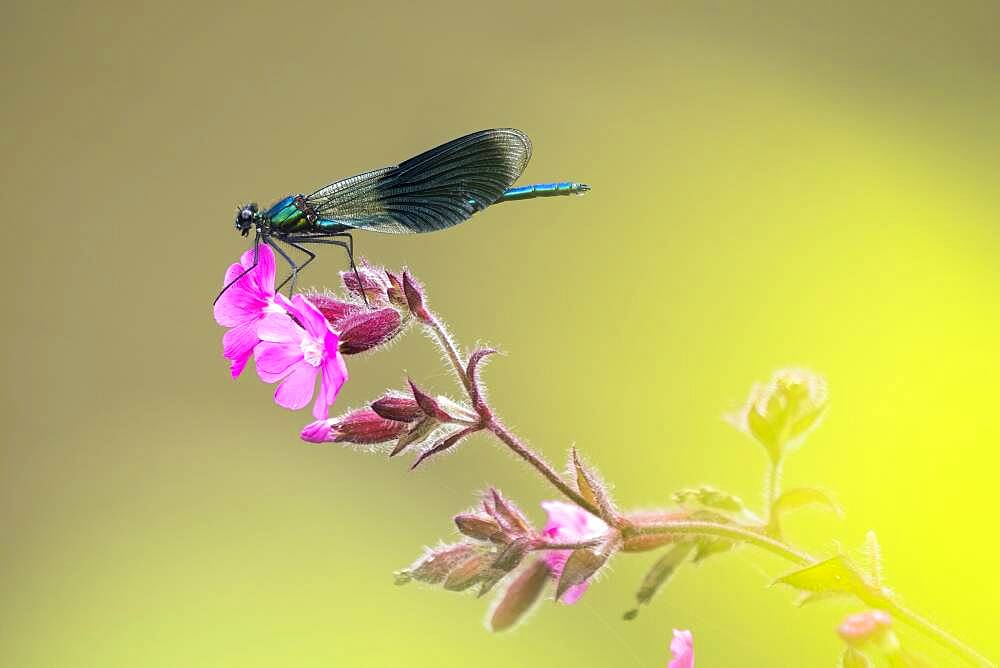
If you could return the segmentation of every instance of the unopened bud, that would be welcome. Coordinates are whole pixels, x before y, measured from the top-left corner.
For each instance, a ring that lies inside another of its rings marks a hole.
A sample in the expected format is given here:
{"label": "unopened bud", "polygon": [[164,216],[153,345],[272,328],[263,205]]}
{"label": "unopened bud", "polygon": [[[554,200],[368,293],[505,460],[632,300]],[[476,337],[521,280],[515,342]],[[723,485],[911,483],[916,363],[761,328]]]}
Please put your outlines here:
{"label": "unopened bud", "polygon": [[492,518],[484,515],[471,513],[463,513],[454,517],[454,521],[457,527],[462,534],[478,540],[505,543],[509,538],[497,522]]}
{"label": "unopened bud", "polygon": [[388,291],[390,287],[390,283],[384,269],[369,264],[363,260],[361,266],[357,266],[357,273],[353,270],[341,272],[342,282],[348,291],[358,296],[366,299],[368,303],[378,305],[385,304],[388,300]]}
{"label": "unopened bud", "polygon": [[500,595],[490,617],[489,626],[494,631],[502,631],[513,627],[534,605],[539,599],[549,579],[549,568],[542,559],[537,559],[525,567],[521,573],[517,575]]}
{"label": "unopened bud", "polygon": [[322,293],[309,294],[307,298],[317,308],[336,331],[340,331],[339,326],[345,319],[363,310],[361,306],[340,300],[330,294]]}
{"label": "unopened bud", "polygon": [[344,354],[355,354],[369,350],[390,340],[401,331],[402,321],[399,312],[392,308],[384,308],[376,310],[363,310],[344,319],[339,323],[339,351]]}
{"label": "unopened bud", "polygon": [[403,288],[405,297],[409,308],[412,314],[423,322],[431,322],[431,317],[425,306],[424,292],[423,287],[405,271],[403,273]]}
{"label": "unopened bud", "polygon": [[394,394],[389,394],[377,400],[371,404],[371,408],[383,418],[400,422],[411,422],[417,419],[423,415],[415,399],[411,397]]}
{"label": "unopened bud", "polygon": [[740,413],[730,418],[736,426],[752,435],[767,451],[774,462],[780,459],[786,448],[801,440],[823,415],[828,404],[828,395],[825,381],[819,376],[807,370],[799,369],[784,369],[776,372],[768,384],[754,386],[746,404]]}
{"label": "unopened bud", "polygon": [[314,443],[331,442],[348,442],[360,444],[375,444],[390,441],[399,437],[406,429],[406,424],[383,418],[370,408],[362,408],[332,419],[312,423],[304,428],[301,433],[301,439]]}
{"label": "unopened bud", "polygon": [[408,307],[408,303],[405,294],[401,277],[397,274],[385,270],[386,277],[389,282],[389,287],[387,291],[388,298],[391,304],[398,307]]}
{"label": "unopened bud", "polygon": [[450,422],[452,418],[440,405],[438,401],[433,397],[427,394],[417,387],[411,379],[409,383],[412,395],[424,414],[440,422]]}
{"label": "unopened bud", "polygon": [[443,581],[454,568],[479,552],[480,548],[470,543],[456,543],[458,544],[444,545],[430,549],[410,567],[396,573],[397,584],[403,584],[411,579],[430,584],[437,584]]}
{"label": "unopened bud", "polygon": [[453,591],[462,591],[477,583],[489,568],[491,557],[488,553],[478,551],[451,570],[445,580],[443,585],[446,590]]}

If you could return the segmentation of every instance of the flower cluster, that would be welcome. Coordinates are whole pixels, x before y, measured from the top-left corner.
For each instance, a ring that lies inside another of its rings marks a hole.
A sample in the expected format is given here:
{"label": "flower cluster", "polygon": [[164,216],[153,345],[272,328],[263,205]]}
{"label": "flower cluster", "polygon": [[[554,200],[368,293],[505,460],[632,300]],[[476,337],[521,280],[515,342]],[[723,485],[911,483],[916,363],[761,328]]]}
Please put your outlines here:
{"label": "flower cluster", "polygon": [[[325,420],[348,376],[344,356],[368,351],[389,341],[403,329],[405,322],[399,308],[405,305],[400,276],[364,263],[356,277],[353,272],[344,274],[344,283],[351,297],[343,301],[330,294],[293,295],[290,299],[275,291],[275,258],[270,246],[260,245],[248,251],[225,272],[224,285],[229,286],[220,296],[214,307],[215,321],[228,329],[223,338],[223,356],[230,361],[232,377],[239,377],[252,355],[260,380],[276,385],[275,403],[291,410],[301,409],[315,399],[312,414],[318,420]],[[372,307],[364,306],[364,297]]]}
{"label": "flower cluster", "polygon": [[[494,488],[485,494],[480,507],[454,516],[454,523],[464,538],[461,542],[443,545],[430,549],[408,568],[397,573],[397,584],[403,584],[415,580],[430,584],[440,584],[447,590],[459,592],[478,584],[478,595],[483,596],[501,582],[506,582],[492,607],[487,624],[495,631],[505,630],[515,625],[540,599],[549,581],[556,587],[556,598],[566,604],[574,604],[586,590],[596,569],[591,569],[567,587],[562,585],[569,560],[576,550],[585,550],[601,546],[613,532],[605,522],[574,505],[559,501],[545,501],[542,505],[547,514],[547,523],[541,531],[537,530],[515,504]],[[542,556],[530,557],[537,552]]]}

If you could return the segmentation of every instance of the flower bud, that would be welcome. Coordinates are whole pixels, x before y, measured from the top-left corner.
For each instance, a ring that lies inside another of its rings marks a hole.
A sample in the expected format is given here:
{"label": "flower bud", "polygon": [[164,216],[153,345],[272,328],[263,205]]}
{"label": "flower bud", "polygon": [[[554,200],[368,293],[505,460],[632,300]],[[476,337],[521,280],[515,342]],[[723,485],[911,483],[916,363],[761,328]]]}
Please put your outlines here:
{"label": "flower bud", "polygon": [[884,651],[890,652],[898,649],[898,641],[891,629],[892,620],[888,614],[880,610],[868,610],[863,612],[850,615],[842,622],[837,631],[841,638],[850,645],[855,647],[874,646]]}
{"label": "flower bud", "polygon": [[470,543],[455,543],[457,544],[444,545],[430,549],[410,567],[396,573],[396,584],[404,584],[412,579],[430,584],[437,584],[442,582],[454,568],[480,552],[478,547]]}
{"label": "flower bud", "polygon": [[369,350],[390,340],[402,330],[402,320],[400,314],[394,308],[384,308],[376,310],[363,310],[341,320],[335,328],[339,333],[340,340],[339,347],[340,352],[344,354],[355,354]]}
{"label": "flower bud", "polygon": [[488,552],[477,551],[450,571],[443,584],[445,589],[451,591],[462,591],[477,583],[489,569],[492,558]]}
{"label": "flower bud", "polygon": [[549,571],[545,562],[539,558],[527,565],[523,570],[506,588],[497,598],[497,602],[491,613],[489,624],[491,630],[498,632],[512,627],[533,607],[540,597],[549,579]]}
{"label": "flower bud", "polygon": [[351,316],[361,312],[364,310],[361,306],[340,300],[335,297],[331,294],[323,293],[316,293],[308,296],[308,300],[319,310],[336,331],[340,331],[340,323]]}
{"label": "flower bud", "polygon": [[410,389],[413,397],[424,414],[440,422],[451,422],[452,418],[440,405],[438,401],[433,397],[425,393],[419,388],[415,384],[412,380],[409,380]]}
{"label": "flower bud", "polygon": [[407,299],[404,292],[402,280],[400,276],[386,270],[385,273],[389,283],[389,287],[387,291],[388,298],[391,304],[398,307],[408,307]]}
{"label": "flower bud", "polygon": [[423,288],[408,272],[403,271],[403,288],[405,297],[409,308],[412,314],[423,322],[431,322],[431,317],[425,306],[424,292]]}
{"label": "flower bud", "polygon": [[460,532],[464,535],[477,540],[504,543],[509,542],[509,537],[495,520],[488,516],[472,513],[463,513],[454,517],[454,521]]}
{"label": "flower bud", "polygon": [[391,285],[384,268],[374,266],[363,260],[361,265],[357,267],[357,273],[353,270],[341,272],[341,279],[346,289],[351,293],[366,299],[369,304],[382,305],[388,303],[388,291]]}
{"label": "flower bud", "polygon": [[750,434],[764,446],[773,461],[778,461],[788,447],[797,443],[818,423],[828,404],[828,396],[825,381],[819,376],[807,370],[799,369],[785,369],[775,372],[769,384],[754,386],[747,402],[739,414],[731,417],[731,421],[740,429]]}
{"label": "flower bud", "polygon": [[408,428],[405,423],[385,419],[370,408],[362,408],[332,419],[312,423],[304,428],[301,433],[301,439],[314,443],[333,442],[348,442],[360,444],[374,444],[386,442],[397,438]]}
{"label": "flower bud", "polygon": [[383,418],[400,422],[412,422],[423,415],[415,399],[411,397],[394,394],[389,394],[382,397],[371,404],[371,408]]}

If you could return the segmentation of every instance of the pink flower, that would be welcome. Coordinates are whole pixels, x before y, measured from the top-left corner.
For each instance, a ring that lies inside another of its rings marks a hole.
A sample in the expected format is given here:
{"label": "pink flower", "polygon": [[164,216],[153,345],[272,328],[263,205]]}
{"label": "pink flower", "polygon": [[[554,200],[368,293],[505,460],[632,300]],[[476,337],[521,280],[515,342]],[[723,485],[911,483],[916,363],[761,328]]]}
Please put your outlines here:
{"label": "pink flower", "polygon": [[688,630],[680,630],[674,629],[670,649],[672,653],[672,659],[666,668],[694,668],[694,653],[692,633]]}
{"label": "pink flower", "polygon": [[295,411],[305,406],[313,397],[317,375],[321,377],[320,389],[312,413],[317,420],[326,420],[330,408],[348,376],[346,366],[338,349],[339,339],[319,310],[301,295],[296,294],[291,301],[280,299],[288,313],[269,313],[257,323],[256,334],[261,341],[253,348],[258,375],[264,382],[273,383],[281,381],[275,392],[275,403]]}
{"label": "pink flower", "polygon": [[[270,313],[284,314],[284,308],[276,303],[274,286],[275,264],[273,252],[269,246],[258,246],[258,262],[256,267],[227,289],[219,298],[214,307],[214,317],[221,326],[230,328],[223,337],[223,356],[231,361],[231,374],[235,378],[240,375],[259,340],[257,336],[257,322]],[[250,249],[242,255],[239,263],[232,264],[226,272],[223,285],[227,285],[253,264],[254,249]]]}
{"label": "pink flower", "polygon": [[[608,527],[605,522],[575,505],[560,501],[546,501],[541,504],[548,516],[543,532],[544,537],[555,542],[577,542],[597,538],[607,533]],[[567,550],[550,550],[545,552],[544,558],[553,576],[558,579],[571,552]],[[568,588],[561,598],[562,602],[567,605],[575,603],[587,589],[589,581]]]}

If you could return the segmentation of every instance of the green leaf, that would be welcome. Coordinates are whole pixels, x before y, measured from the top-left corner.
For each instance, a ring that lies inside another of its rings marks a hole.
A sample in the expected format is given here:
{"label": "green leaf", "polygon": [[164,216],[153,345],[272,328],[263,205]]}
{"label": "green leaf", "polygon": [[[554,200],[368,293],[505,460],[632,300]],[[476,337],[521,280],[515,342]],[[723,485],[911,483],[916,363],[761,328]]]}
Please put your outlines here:
{"label": "green leaf", "polygon": [[679,490],[673,494],[674,503],[683,504],[696,503],[706,507],[713,508],[733,513],[740,513],[745,507],[740,498],[709,486],[699,488]]}
{"label": "green leaf", "polygon": [[782,451],[779,435],[769,421],[758,413],[752,406],[747,414],[747,426],[751,434],[766,450],[771,460],[776,462],[780,460]]}
{"label": "green leaf", "polygon": [[871,600],[871,589],[861,573],[852,565],[844,555],[838,555],[831,558],[792,572],[776,580],[773,584],[786,584],[806,592],[854,594],[866,601]]}
{"label": "green leaf", "polygon": [[787,513],[807,506],[814,505],[825,507],[839,515],[842,513],[841,508],[828,494],[819,489],[808,487],[801,487],[788,490],[775,500],[771,512],[773,517],[780,517]]}

